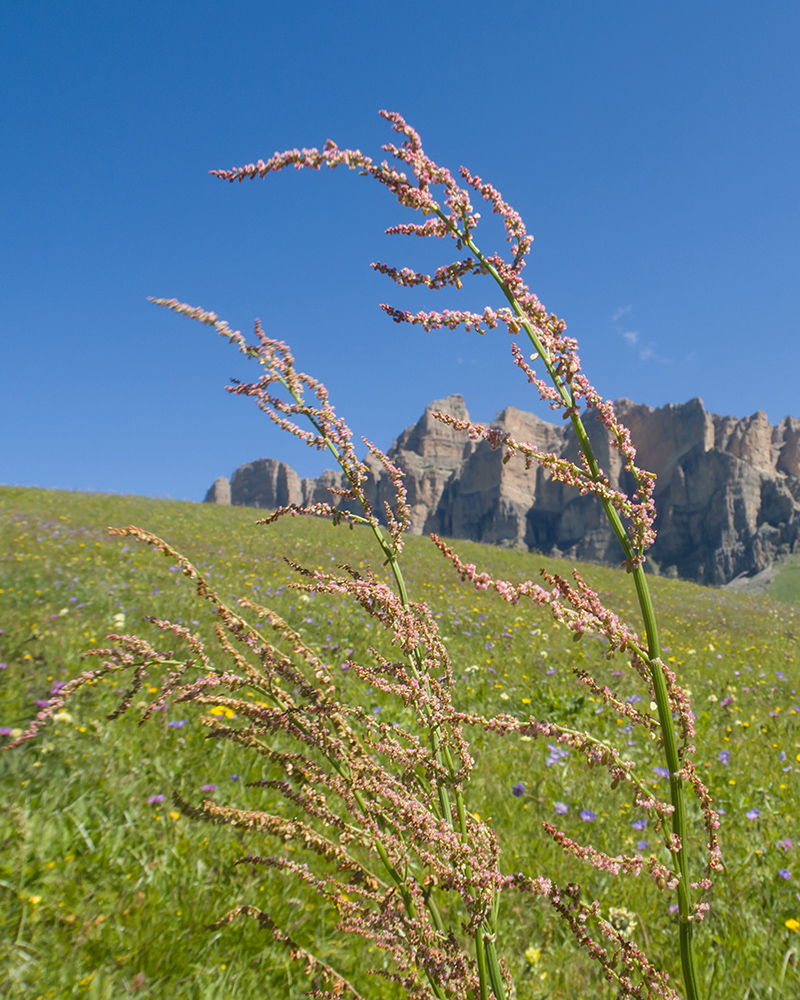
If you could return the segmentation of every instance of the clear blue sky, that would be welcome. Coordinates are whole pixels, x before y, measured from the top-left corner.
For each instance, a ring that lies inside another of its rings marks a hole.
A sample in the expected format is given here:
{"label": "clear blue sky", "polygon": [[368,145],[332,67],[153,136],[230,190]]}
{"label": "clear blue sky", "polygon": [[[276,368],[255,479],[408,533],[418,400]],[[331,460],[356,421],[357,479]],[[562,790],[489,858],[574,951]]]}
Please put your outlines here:
{"label": "clear blue sky", "polygon": [[[423,291],[404,297],[367,266],[376,257],[400,265],[437,262],[419,241],[381,235],[385,226],[407,219],[384,190],[351,173],[292,172],[231,186],[207,173],[329,138],[374,154],[391,135],[377,110],[398,110],[418,129],[431,156],[455,170],[462,163],[494,183],[522,214],[536,239],[525,278],[579,340],[585,369],[603,394],[658,406],[700,395],[713,412],[743,416],[764,408],[773,422],[800,411],[800,176],[800,6],[795,2],[505,0],[504,4],[408,0],[402,4],[321,0],[216,2],[16,0],[0,11],[0,171],[0,281],[3,319],[0,337],[0,482],[201,499],[211,480],[260,455],[285,459],[303,475],[317,474],[328,463],[277,431],[249,402],[223,392],[230,376],[248,377],[248,364],[211,331],[147,304],[147,295],[174,297],[215,311],[246,333],[259,315],[272,335],[289,340],[302,367],[325,381],[352,427],[384,447],[435,398],[461,391],[474,417],[487,421],[509,403],[546,415],[508,360],[508,335],[430,334],[393,324],[377,307],[384,300],[421,309],[499,303],[489,284],[456,297]],[[496,231],[487,224],[482,243],[494,250]]]}

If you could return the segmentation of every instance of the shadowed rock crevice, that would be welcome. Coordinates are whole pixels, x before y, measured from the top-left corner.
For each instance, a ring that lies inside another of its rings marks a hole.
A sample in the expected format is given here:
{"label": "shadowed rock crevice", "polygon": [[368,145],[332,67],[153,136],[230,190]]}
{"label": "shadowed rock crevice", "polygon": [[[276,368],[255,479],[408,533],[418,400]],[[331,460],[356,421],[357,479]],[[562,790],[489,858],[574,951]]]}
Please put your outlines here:
{"label": "shadowed rock crevice", "polygon": [[[796,551],[800,508],[800,419],[788,416],[773,427],[763,411],[742,419],[712,415],[697,397],[684,404],[672,404],[656,409],[621,398],[614,403],[617,413],[630,430],[639,465],[656,473],[657,539],[648,556],[648,569],[716,585],[766,570],[776,557]],[[387,454],[405,471],[413,534],[429,532],[576,559],[615,563],[623,556],[597,501],[553,480],[540,468],[525,469],[524,460],[516,456],[504,465],[501,453],[434,419],[435,409],[461,419],[469,418],[464,398],[457,394],[431,403],[418,422],[401,433]],[[341,472],[325,471],[320,477],[301,480],[285,462],[264,458],[237,468],[230,479],[217,478],[205,497],[206,502],[270,508],[293,503],[331,502],[330,487],[343,487]],[[555,426],[529,413],[508,406],[492,422],[519,440],[576,461],[578,445],[570,426]],[[614,486],[630,492],[632,483],[602,425],[589,417],[585,423],[600,464]],[[367,456],[371,473],[367,493],[379,516],[394,499],[393,488],[380,462]]]}

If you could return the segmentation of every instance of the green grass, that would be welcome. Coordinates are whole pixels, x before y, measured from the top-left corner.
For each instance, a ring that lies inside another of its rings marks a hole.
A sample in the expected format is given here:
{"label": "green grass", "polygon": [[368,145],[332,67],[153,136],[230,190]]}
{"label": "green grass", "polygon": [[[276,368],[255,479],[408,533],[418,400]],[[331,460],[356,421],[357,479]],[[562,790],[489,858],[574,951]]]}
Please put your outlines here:
{"label": "green grass", "polygon": [[800,605],[800,561],[795,557],[789,557],[782,562],[775,579],[768,589],[767,593],[773,599],[792,604]]}
{"label": "green grass", "polygon": [[[267,844],[176,816],[168,802],[172,789],[193,801],[257,805],[261,792],[243,787],[262,770],[237,748],[203,740],[195,709],[172,710],[140,727],[133,716],[108,722],[115,692],[108,682],[83,692],[54,726],[18,750],[0,754],[0,921],[0,994],[5,997],[159,997],[222,1000],[301,995],[307,980],[265,934],[246,922],[209,932],[202,928],[240,902],[262,903],[301,940],[357,975],[372,960],[357,942],[336,939],[328,911],[281,879],[234,865],[236,859]],[[294,577],[283,556],[314,567],[374,562],[369,535],[320,521],[286,520],[274,527],[253,527],[254,511],[138,498],[0,488],[0,691],[0,728],[21,729],[53,686],[86,668],[82,655],[125,619],[125,630],[154,636],[145,614],[181,620],[211,638],[212,616],[185,579],[151,550],[106,536],[105,525],[137,524],[161,535],[200,566],[225,598],[252,594],[286,616],[332,665],[383,640],[366,614],[319,595],[304,603],[287,585]],[[721,834],[726,870],[712,894],[712,913],[697,933],[699,963],[710,999],[794,998],[800,994],[797,966],[800,935],[785,924],[799,919],[800,709],[796,605],[659,578],[651,579],[668,659],[692,692],[698,720],[698,764],[724,813]],[[571,666],[584,664],[627,696],[637,694],[637,683],[618,661],[605,662],[599,642],[574,643],[536,608],[512,608],[460,584],[427,539],[409,538],[404,561],[410,591],[435,609],[455,662],[457,702],[480,711],[543,714],[620,740],[649,776],[657,757],[573,680]],[[668,899],[643,881],[613,879],[566,862],[539,831],[540,819],[554,820],[554,800],[570,807],[558,824],[575,838],[612,851],[635,852],[637,840],[657,837],[631,829],[632,807],[571,754],[549,767],[547,746],[518,739],[502,740],[477,733],[473,745],[479,765],[469,791],[469,809],[491,819],[501,838],[504,868],[577,880],[604,905],[624,906],[638,915],[637,941],[678,980],[678,957]],[[515,971],[520,998],[614,996],[539,903],[509,896],[502,905],[500,951]],[[460,542],[459,552],[495,574],[518,580],[534,575],[542,564],[565,573],[567,563]],[[636,616],[630,577],[614,569],[585,565],[581,571],[614,608]],[[382,981],[361,977],[369,996],[394,996]],[[593,824],[580,822],[583,807],[598,814]],[[516,781],[527,787],[521,799],[510,794]],[[539,949],[538,962],[524,957],[530,948]],[[384,702],[385,718],[400,709]],[[185,717],[181,730],[166,724]]]}

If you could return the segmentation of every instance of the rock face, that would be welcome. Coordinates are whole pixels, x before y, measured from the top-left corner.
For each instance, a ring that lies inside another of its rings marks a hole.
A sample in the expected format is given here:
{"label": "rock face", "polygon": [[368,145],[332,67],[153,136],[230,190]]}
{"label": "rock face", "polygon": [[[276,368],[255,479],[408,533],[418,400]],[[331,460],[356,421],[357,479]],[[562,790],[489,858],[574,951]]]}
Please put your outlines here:
{"label": "rock face", "polygon": [[231,505],[231,492],[229,480],[225,477],[218,477],[214,482],[207,492],[203,502],[224,505]]}
{"label": "rock face", "polygon": [[[420,534],[438,530],[439,525],[438,512],[446,486],[470,459],[475,447],[465,433],[458,431],[434,418],[431,413],[439,411],[459,419],[470,419],[463,397],[458,394],[431,402],[416,425],[408,428],[396,439],[388,453],[388,457],[406,472],[407,500],[411,508],[411,533]],[[385,499],[393,502],[393,489],[379,490],[377,497],[381,510]]]}
{"label": "rock face", "polygon": [[243,465],[236,469],[231,477],[230,488],[231,504],[272,509],[293,503],[302,504],[304,499],[301,481],[294,470],[285,463],[269,458],[262,458],[254,462]]}
{"label": "rock face", "polygon": [[[775,557],[795,550],[800,532],[800,419],[787,417],[773,427],[762,411],[743,419],[711,415],[698,397],[684,404],[673,404],[657,409],[622,398],[615,403],[616,412],[630,429],[639,465],[656,473],[657,539],[648,556],[648,567],[703,583],[724,584],[739,576],[756,574],[769,567]],[[464,420],[469,416],[462,396],[454,395],[430,404],[418,422],[398,436],[387,455],[405,471],[413,534],[430,532],[578,559],[618,562],[622,554],[597,501],[551,479],[539,467],[527,471],[518,456],[504,465],[501,453],[434,419],[435,409]],[[237,468],[230,481],[218,478],[206,496],[206,502],[273,508],[291,503],[331,502],[330,488],[342,487],[342,473],[327,471],[318,478],[300,480],[288,465],[269,458]],[[520,439],[574,461],[579,447],[570,426],[548,424],[534,415],[511,407],[500,412],[493,424]],[[588,419],[587,428],[601,466],[615,486],[630,491],[629,476],[599,421]],[[366,490],[377,512],[395,496],[382,464],[370,457],[367,461],[372,474]]]}

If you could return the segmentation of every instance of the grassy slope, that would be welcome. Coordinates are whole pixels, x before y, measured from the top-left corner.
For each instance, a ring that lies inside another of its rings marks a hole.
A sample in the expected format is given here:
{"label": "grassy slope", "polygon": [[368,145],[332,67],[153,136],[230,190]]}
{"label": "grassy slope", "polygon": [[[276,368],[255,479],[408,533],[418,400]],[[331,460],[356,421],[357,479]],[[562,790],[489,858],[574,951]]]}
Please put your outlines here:
{"label": "grassy slope", "polygon": [[785,560],[780,567],[775,580],[769,587],[767,593],[773,599],[792,604],[800,604],[800,561],[795,557]]}
{"label": "grassy slope", "polygon": [[[211,933],[202,928],[237,902],[270,900],[270,912],[289,921],[295,935],[351,968],[368,962],[356,943],[349,952],[332,936],[325,911],[289,885],[233,865],[238,856],[268,847],[176,816],[168,802],[172,788],[190,799],[242,804],[260,801],[243,785],[263,771],[234,748],[203,742],[194,709],[186,707],[184,728],[170,728],[166,717],[138,727],[133,717],[107,722],[113,691],[106,687],[86,694],[55,727],[18,751],[0,754],[0,921],[0,994],[11,997],[95,997],[246,998],[301,994],[302,975],[254,926],[239,924]],[[182,620],[210,637],[211,616],[184,579],[151,551],[106,537],[104,526],[134,523],[160,534],[203,567],[224,596],[254,593],[297,625],[333,664],[381,639],[363,614],[318,596],[305,605],[286,585],[293,577],[281,555],[315,566],[373,561],[366,535],[317,521],[287,520],[277,527],[253,528],[253,511],[153,500],[0,488],[0,695],[0,728],[21,728],[54,684],[83,669],[82,653],[99,645],[125,614],[125,629],[149,635],[145,613]],[[711,918],[699,931],[701,963],[712,998],[796,997],[800,991],[796,963],[800,937],[784,923],[800,917],[798,848],[775,846],[796,836],[800,770],[798,612],[794,606],[658,578],[652,583],[669,658],[693,693],[698,720],[698,761],[724,814],[721,833],[727,871],[714,898]],[[455,661],[458,701],[481,710],[542,714],[614,735],[650,774],[658,758],[574,682],[571,665],[587,666],[626,695],[637,695],[637,680],[602,658],[601,644],[588,640],[576,646],[536,608],[514,608],[460,585],[427,540],[411,538],[404,561],[412,594],[435,607]],[[640,943],[649,944],[656,959],[676,973],[667,900],[637,881],[617,882],[567,865],[538,832],[539,819],[552,819],[556,799],[570,808],[558,824],[575,838],[612,851],[635,852],[637,840],[657,837],[633,830],[631,805],[571,755],[548,765],[548,747],[520,740],[503,742],[477,734],[474,746],[478,762],[468,806],[497,825],[506,869],[576,878],[605,905],[624,905],[638,914]],[[513,898],[504,904],[501,949],[517,973],[521,997],[614,995],[574,953],[559,926],[535,902]],[[541,564],[565,573],[566,563],[459,542],[461,555],[511,580],[535,575]],[[586,565],[585,576],[618,610],[634,613],[630,578],[616,570]],[[389,995],[379,981],[367,979],[368,995]],[[590,825],[579,818],[584,807],[598,814]],[[527,785],[523,798],[510,795],[516,781]],[[538,947],[541,957],[533,966],[524,952]],[[153,795],[167,795],[165,803],[147,803]],[[388,719],[397,706],[382,704]]]}

